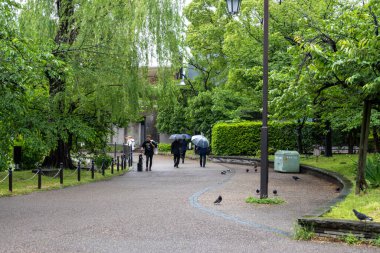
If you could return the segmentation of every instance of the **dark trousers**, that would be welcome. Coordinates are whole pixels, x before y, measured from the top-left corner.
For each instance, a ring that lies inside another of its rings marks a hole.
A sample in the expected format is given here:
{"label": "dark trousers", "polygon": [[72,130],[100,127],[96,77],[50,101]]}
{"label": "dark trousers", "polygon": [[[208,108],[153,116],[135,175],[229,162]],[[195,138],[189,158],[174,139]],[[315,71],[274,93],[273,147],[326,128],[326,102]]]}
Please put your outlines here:
{"label": "dark trousers", "polygon": [[146,154],[146,170],[151,170],[153,157],[153,154]]}
{"label": "dark trousers", "polygon": [[205,155],[200,155],[200,165],[201,167],[205,167],[206,161],[206,155],[204,154]]}
{"label": "dark trousers", "polygon": [[182,163],[184,163],[185,155],[186,155],[186,151],[182,151],[181,155],[182,161]]}
{"label": "dark trousers", "polygon": [[174,154],[174,167],[178,167],[180,160],[180,154]]}

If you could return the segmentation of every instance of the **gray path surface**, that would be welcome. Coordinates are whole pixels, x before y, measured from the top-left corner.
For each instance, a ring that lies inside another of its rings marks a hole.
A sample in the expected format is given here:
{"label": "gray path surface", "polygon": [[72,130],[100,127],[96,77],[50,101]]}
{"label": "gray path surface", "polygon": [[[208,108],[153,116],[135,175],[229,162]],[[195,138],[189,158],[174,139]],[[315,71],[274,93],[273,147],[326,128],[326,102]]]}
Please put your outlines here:
{"label": "gray path surface", "polygon": [[[291,233],[295,218],[335,196],[331,192],[332,186],[311,176],[303,175],[301,180],[295,184],[290,179],[288,174],[270,173],[270,188],[275,187],[279,189],[280,196],[288,202],[280,207],[254,206],[243,203],[245,198],[258,187],[259,173],[245,173],[245,166],[230,166],[233,172],[224,176],[220,174],[223,165],[208,163],[206,168],[199,168],[197,161],[187,161],[177,169],[173,168],[170,157],[156,157],[152,172],[137,172],[133,171],[112,180],[59,190],[35,193],[29,195],[0,199],[0,252],[293,252],[379,252],[378,248],[364,247],[351,247],[341,244],[310,242],[299,242],[288,238],[277,231]],[[221,193],[224,199],[221,205],[216,206],[211,203]],[[315,188],[315,182],[321,186]]]}

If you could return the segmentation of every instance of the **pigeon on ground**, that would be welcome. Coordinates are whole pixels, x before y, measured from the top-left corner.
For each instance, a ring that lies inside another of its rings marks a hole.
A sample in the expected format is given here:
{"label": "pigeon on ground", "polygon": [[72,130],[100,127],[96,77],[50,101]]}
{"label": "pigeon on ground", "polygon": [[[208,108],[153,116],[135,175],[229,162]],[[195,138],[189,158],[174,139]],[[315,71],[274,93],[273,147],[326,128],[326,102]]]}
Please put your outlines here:
{"label": "pigeon on ground", "polygon": [[275,190],[277,189],[273,190],[273,194],[276,196],[277,196],[277,190]]}
{"label": "pigeon on ground", "polygon": [[260,190],[258,189],[256,189],[256,193],[259,194],[260,192]]}
{"label": "pigeon on ground", "polygon": [[373,221],[373,218],[370,217],[364,214],[357,211],[358,210],[353,209],[353,211],[355,215],[359,220],[364,221],[362,220],[367,221]]}
{"label": "pigeon on ground", "polygon": [[226,174],[226,171],[222,171],[221,174],[224,175]]}
{"label": "pigeon on ground", "polygon": [[227,169],[227,172],[231,172],[231,169]]}
{"label": "pigeon on ground", "polygon": [[255,170],[256,173],[258,171],[256,167]]}
{"label": "pigeon on ground", "polygon": [[246,169],[247,174],[249,171],[249,169]]}
{"label": "pigeon on ground", "polygon": [[222,196],[220,194],[219,196],[214,202],[214,204],[220,204],[222,200]]}
{"label": "pigeon on ground", "polygon": [[292,178],[296,181],[300,179],[298,176],[292,176]]}

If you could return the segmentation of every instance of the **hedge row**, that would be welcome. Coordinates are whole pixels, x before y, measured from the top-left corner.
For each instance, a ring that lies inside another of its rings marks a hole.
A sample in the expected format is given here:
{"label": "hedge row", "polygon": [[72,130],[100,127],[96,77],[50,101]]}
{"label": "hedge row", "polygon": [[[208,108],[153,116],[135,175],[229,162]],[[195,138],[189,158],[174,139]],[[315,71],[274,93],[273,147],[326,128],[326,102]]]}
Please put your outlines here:
{"label": "hedge row", "polygon": [[[260,146],[261,122],[241,122],[237,123],[219,123],[214,126],[212,132],[212,150],[214,155],[257,155],[260,151]],[[277,150],[297,150],[297,130],[298,124],[290,122],[268,122],[269,151],[272,155]],[[302,130],[303,143],[304,149],[311,151],[313,144],[319,144],[322,131],[320,129],[316,123],[306,123],[305,124]]]}

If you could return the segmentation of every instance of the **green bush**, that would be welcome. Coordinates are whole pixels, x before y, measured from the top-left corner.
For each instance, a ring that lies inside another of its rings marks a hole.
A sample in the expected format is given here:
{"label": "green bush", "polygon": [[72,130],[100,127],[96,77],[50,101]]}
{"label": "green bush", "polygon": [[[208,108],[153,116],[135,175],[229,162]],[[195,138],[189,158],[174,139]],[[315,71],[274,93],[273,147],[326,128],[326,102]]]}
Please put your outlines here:
{"label": "green bush", "polygon": [[295,227],[294,231],[295,231],[294,235],[294,239],[299,240],[311,240],[315,235],[314,229],[311,227],[304,227],[297,224]]}
{"label": "green bush", "polygon": [[[247,155],[251,156],[256,155],[260,150],[260,146],[261,122],[241,122],[237,123],[219,123],[214,125],[212,133],[212,150],[215,155]],[[268,122],[269,150],[271,154],[280,149],[289,150],[297,150],[297,132],[296,134],[297,123],[287,122]],[[318,125],[314,123],[306,123],[302,130],[303,136],[303,145],[305,150],[310,150],[312,145],[319,143],[318,137],[320,132]]]}
{"label": "green bush", "polygon": [[345,235],[341,238],[342,240],[343,241],[348,244],[351,245],[358,244],[360,242],[359,238],[354,235],[350,233],[346,235]]}
{"label": "green bush", "polygon": [[103,161],[104,160],[105,169],[106,168],[107,168],[111,165],[112,159],[112,157],[108,155],[104,154],[99,154],[101,155],[96,155],[94,158],[95,165],[99,168],[101,168]]}
{"label": "green bush", "polygon": [[158,145],[158,148],[159,152],[170,152],[171,150],[171,144],[161,143]]}
{"label": "green bush", "polygon": [[375,187],[379,187],[380,185],[380,154],[375,154],[372,158],[368,158],[367,160],[366,167],[366,178],[369,182],[371,186]]}

